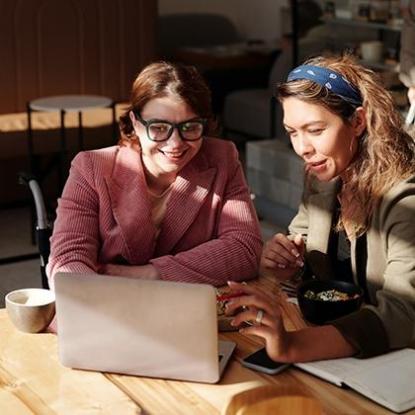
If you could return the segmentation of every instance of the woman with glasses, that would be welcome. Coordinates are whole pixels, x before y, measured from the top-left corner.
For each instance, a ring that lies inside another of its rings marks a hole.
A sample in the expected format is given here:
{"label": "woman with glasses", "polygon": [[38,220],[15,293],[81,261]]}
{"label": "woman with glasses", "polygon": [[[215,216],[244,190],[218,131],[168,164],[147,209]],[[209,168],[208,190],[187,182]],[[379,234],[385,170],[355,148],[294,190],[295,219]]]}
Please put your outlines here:
{"label": "woman with glasses", "polygon": [[315,58],[292,70],[286,82],[277,86],[277,95],[284,109],[284,125],[290,137],[293,149],[305,162],[306,184],[302,203],[297,214],[289,226],[289,235],[277,234],[265,244],[261,260],[261,272],[269,274],[281,281],[293,278],[302,273],[304,278],[349,280],[361,286],[365,294],[365,304],[360,310],[323,325],[287,332],[281,320],[280,308],[275,299],[250,287],[231,282],[232,289],[244,291],[247,295],[234,299],[227,312],[231,313],[243,305],[249,308],[236,316],[233,323],[236,327],[247,319],[257,323],[243,331],[264,338],[268,354],[275,360],[287,362],[298,362],[351,356],[368,357],[384,353],[394,349],[415,346],[415,142],[407,133],[390,94],[382,85],[381,80],[370,70],[358,64],[350,56],[327,58]]}
{"label": "woman with glasses", "polygon": [[258,223],[235,147],[231,142],[209,137],[213,131],[214,125],[210,104],[210,91],[199,73],[192,67],[161,62],[149,65],[139,74],[132,86],[130,105],[120,119],[121,139],[118,146],[79,153],[73,161],[69,177],[58,205],[57,216],[51,241],[51,253],[48,266],[49,279],[58,271],[130,276],[136,278],[197,282],[221,285],[228,280],[247,280],[256,275],[262,246]]}

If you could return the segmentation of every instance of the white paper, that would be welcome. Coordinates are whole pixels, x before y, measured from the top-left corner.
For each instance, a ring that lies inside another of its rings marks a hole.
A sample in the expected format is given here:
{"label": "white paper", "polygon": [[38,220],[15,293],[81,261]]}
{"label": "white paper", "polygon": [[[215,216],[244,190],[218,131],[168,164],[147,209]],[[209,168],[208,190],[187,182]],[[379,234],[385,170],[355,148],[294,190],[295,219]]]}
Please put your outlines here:
{"label": "white paper", "polygon": [[405,411],[415,407],[415,350],[411,349],[404,349],[373,358],[365,359],[348,358],[328,360],[309,363],[299,363],[294,365],[304,370],[322,378],[339,386],[345,384],[362,394],[382,405],[397,412]]}

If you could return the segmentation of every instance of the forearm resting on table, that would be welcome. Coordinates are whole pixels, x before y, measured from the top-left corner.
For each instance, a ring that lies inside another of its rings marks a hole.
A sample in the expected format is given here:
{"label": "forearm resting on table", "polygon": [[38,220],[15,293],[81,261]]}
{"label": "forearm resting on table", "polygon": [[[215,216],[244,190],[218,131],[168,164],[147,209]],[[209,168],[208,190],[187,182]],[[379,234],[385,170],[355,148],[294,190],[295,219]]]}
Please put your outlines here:
{"label": "forearm resting on table", "polygon": [[140,265],[129,265],[109,264],[105,264],[100,267],[99,273],[107,275],[122,276],[143,279],[148,279],[155,280],[160,278],[158,270],[152,264]]}
{"label": "forearm resting on table", "polygon": [[288,337],[287,348],[287,360],[293,362],[302,362],[318,360],[329,359],[353,356],[357,351],[351,344],[347,342],[340,332],[333,325],[326,325],[317,327],[310,327],[286,333]]}

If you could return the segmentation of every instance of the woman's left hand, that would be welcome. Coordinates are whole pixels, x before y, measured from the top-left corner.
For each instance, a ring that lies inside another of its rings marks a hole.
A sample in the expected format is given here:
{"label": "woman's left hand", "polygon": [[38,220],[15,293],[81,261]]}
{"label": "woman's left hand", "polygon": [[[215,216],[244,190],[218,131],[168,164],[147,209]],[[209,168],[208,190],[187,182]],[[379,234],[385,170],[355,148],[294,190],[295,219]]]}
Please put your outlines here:
{"label": "woman's left hand", "polygon": [[232,291],[238,292],[243,292],[245,295],[233,298],[228,303],[226,309],[226,314],[231,315],[240,308],[244,307],[245,309],[237,314],[232,321],[231,324],[235,326],[240,326],[243,322],[248,321],[252,323],[252,326],[240,329],[240,333],[259,336],[265,340],[265,347],[270,358],[279,361],[288,361],[288,336],[283,324],[280,308],[275,298],[254,287],[230,281],[228,284]]}

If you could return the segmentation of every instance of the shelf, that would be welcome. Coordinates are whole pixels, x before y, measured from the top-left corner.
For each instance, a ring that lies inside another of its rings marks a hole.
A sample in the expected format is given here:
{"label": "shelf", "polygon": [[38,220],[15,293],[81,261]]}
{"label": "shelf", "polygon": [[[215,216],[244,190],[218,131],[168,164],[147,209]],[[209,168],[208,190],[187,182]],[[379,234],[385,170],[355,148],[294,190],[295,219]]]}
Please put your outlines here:
{"label": "shelf", "polygon": [[323,17],[322,21],[328,24],[339,24],[352,26],[359,27],[364,27],[379,30],[386,30],[400,32],[403,26],[393,26],[386,23],[379,23],[370,21],[358,20],[354,19],[336,18],[335,17],[331,18]]}

